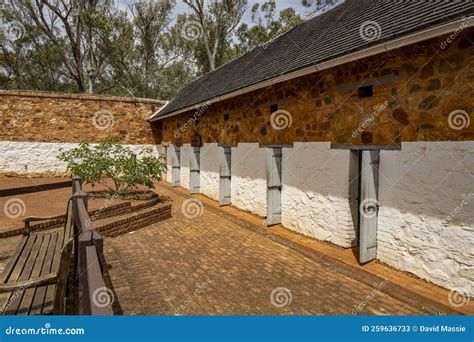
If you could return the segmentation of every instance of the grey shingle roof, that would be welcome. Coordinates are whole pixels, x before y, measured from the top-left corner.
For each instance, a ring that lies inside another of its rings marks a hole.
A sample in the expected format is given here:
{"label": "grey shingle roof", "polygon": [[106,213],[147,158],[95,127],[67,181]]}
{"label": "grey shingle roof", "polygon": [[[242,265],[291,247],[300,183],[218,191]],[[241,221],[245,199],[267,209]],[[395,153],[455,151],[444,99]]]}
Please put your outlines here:
{"label": "grey shingle roof", "polygon": [[[348,0],[327,12],[301,24],[264,46],[259,47],[186,85],[154,118],[160,117],[186,107],[191,106],[263,81],[364,49],[371,46],[408,35],[408,34],[474,15],[474,2],[470,0]],[[361,24],[369,21],[380,27],[372,26],[378,38],[373,40],[363,39],[360,33]]]}

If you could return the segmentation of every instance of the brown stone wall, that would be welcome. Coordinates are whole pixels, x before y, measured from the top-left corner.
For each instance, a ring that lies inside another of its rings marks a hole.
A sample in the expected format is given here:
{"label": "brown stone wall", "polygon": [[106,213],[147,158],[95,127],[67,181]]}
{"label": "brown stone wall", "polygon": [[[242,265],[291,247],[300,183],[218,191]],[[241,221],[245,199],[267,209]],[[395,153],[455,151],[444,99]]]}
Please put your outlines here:
{"label": "brown stone wall", "polygon": [[[474,105],[473,89],[474,85],[474,64],[471,59],[474,54],[474,28],[461,30],[450,43],[446,43],[447,35],[346,64],[285,82],[214,104],[202,109],[202,115],[197,110],[170,117],[155,124],[163,129],[163,141],[172,143],[213,142],[224,144],[235,144],[239,142],[258,142],[264,144],[287,144],[296,141],[329,141],[338,145],[398,145],[403,141],[474,140],[474,123],[458,130],[459,124],[453,129],[449,124],[448,116],[452,111],[461,110],[472,116]],[[291,116],[291,126],[278,130],[271,125],[271,104],[278,104],[278,109],[287,111]],[[357,88],[361,85],[373,85],[373,97],[360,98]],[[198,122],[190,121],[197,111]]]}
{"label": "brown stone wall", "polygon": [[70,143],[85,141],[97,142],[109,139],[126,144],[151,144],[160,139],[160,132],[152,129],[147,119],[165,103],[161,100],[101,96],[23,91],[0,91],[0,140],[7,141],[24,141]]}

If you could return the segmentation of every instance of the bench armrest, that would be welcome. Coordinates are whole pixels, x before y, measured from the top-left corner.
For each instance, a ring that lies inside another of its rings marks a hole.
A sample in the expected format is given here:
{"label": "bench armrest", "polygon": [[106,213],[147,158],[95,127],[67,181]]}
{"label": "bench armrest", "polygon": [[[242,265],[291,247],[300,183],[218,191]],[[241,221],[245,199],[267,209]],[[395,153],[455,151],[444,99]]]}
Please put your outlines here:
{"label": "bench armrest", "polygon": [[62,214],[59,214],[61,215],[47,216],[30,216],[23,219],[23,222],[28,222],[39,221],[57,219],[62,218],[66,215]]}
{"label": "bench armrest", "polygon": [[59,214],[61,215],[47,216],[30,216],[23,219],[24,225],[24,229],[23,234],[26,235],[30,234],[31,230],[30,222],[37,221],[51,220],[56,219],[63,218],[66,216],[63,214]]}
{"label": "bench armrest", "polygon": [[30,279],[31,280],[21,281],[16,283],[6,284],[0,285],[0,294],[5,293],[12,292],[18,290],[25,290],[32,287],[44,285],[50,285],[55,283],[57,278],[57,273],[50,273],[50,274],[36,278]]}

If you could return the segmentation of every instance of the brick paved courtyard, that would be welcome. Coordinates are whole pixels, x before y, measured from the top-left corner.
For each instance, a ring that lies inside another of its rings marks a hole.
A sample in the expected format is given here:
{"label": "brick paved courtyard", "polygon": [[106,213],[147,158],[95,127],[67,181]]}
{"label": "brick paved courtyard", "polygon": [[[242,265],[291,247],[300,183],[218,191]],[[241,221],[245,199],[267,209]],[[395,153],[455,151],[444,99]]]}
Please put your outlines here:
{"label": "brick paved courtyard", "polygon": [[166,185],[160,185],[157,191],[174,199],[173,218],[117,238],[108,238],[105,243],[105,255],[107,262],[107,282],[116,294],[114,309],[117,314],[163,314],[204,315],[293,314],[297,315],[316,314],[329,315],[346,314],[456,314],[453,308],[435,301],[368,272],[328,257],[324,254],[306,249],[276,235],[270,235],[263,226],[242,219],[223,210],[204,204],[202,214],[195,218],[187,218],[182,211],[183,203],[191,197]]}

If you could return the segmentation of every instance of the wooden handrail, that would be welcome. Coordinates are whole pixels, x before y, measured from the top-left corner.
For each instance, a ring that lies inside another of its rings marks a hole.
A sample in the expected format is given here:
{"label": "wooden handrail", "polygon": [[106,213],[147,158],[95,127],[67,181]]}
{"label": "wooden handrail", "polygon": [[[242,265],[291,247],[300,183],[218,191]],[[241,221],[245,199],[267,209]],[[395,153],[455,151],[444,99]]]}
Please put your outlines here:
{"label": "wooden handrail", "polygon": [[78,177],[73,177],[72,183],[73,191],[73,217],[75,230],[76,278],[79,284],[79,315],[114,315],[110,305],[103,306],[96,297],[97,293],[105,288],[103,276],[104,268],[103,245],[103,238],[101,234],[93,228],[93,224],[88,212],[88,194],[82,190],[82,180]]}
{"label": "wooden handrail", "polygon": [[86,257],[88,268],[87,267],[88,277],[88,287],[90,290],[90,312],[84,312],[81,314],[98,315],[112,315],[111,305],[115,299],[112,291],[107,289],[103,278],[98,255],[97,254],[97,249],[93,246],[88,246],[86,249]]}
{"label": "wooden handrail", "polygon": [[77,203],[77,215],[79,226],[81,229],[78,233],[82,233],[93,229],[92,223],[85,205],[84,200],[78,200]]}

